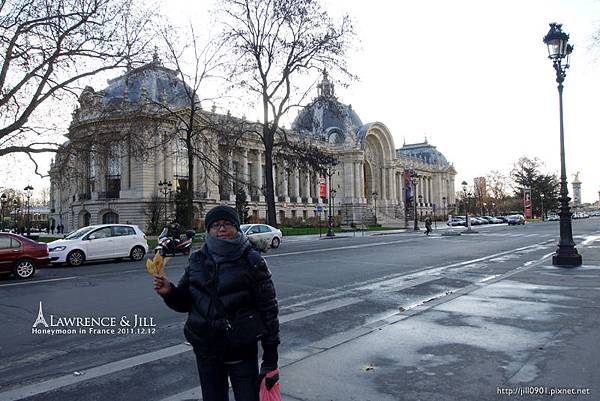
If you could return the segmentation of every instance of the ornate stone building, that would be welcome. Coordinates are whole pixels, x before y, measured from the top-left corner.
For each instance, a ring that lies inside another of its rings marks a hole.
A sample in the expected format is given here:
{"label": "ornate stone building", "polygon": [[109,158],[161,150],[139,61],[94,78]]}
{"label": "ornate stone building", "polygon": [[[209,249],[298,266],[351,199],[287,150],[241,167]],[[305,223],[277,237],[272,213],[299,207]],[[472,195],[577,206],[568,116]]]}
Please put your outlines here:
{"label": "ornate stone building", "polygon": [[[278,220],[288,217],[306,219],[315,215],[328,200],[320,198],[320,185],[325,180],[326,194],[332,193],[334,214],[339,216],[343,224],[381,224],[401,227],[411,220],[415,201],[418,215],[443,214],[455,203],[454,179],[456,172],[441,153],[429,143],[405,144],[397,150],[391,133],[382,122],[363,123],[351,106],[338,101],[332,84],[325,71],[316,98],[298,114],[287,135],[294,140],[308,141],[331,153],[338,162],[325,173],[300,167],[290,167],[282,160],[274,160],[274,177]],[[50,219],[70,230],[86,225],[111,222],[132,223],[147,228],[151,206],[164,200],[157,184],[161,181],[171,181],[175,187],[187,184],[188,167],[187,156],[178,140],[164,141],[174,130],[174,121],[151,111],[157,109],[144,105],[161,104],[184,113],[187,107],[184,83],[177,78],[176,72],[165,68],[155,56],[154,61],[110,81],[107,89],[96,91],[88,86],[81,94],[68,135],[70,139],[84,135],[106,135],[122,129],[135,130],[138,119],[154,119],[154,146],[150,157],[138,157],[127,151],[127,144],[115,142],[101,161],[91,153],[72,156],[67,163],[80,173],[76,178],[65,176],[56,161],[51,169],[51,212]],[[213,169],[203,167],[197,162],[194,169],[194,217],[198,223],[210,208],[220,203],[235,204],[235,186],[244,185],[250,214],[260,219],[266,216],[265,200],[261,190],[264,186],[264,152],[262,143],[254,134],[245,134],[232,151],[221,148],[216,134],[207,136],[206,148],[211,150],[219,165],[227,168],[233,180]],[[173,212],[172,203],[165,197],[169,218]],[[213,110],[204,113],[219,117]]]}

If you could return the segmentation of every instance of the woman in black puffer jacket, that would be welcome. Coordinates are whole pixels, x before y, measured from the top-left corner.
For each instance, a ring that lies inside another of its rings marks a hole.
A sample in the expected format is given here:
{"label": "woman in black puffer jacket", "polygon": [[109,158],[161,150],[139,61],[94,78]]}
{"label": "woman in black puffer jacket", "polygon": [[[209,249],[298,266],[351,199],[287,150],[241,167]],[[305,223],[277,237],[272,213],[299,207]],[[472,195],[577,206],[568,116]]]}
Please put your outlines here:
{"label": "woman in black puffer jacket", "polygon": [[[235,209],[222,205],[209,210],[204,221],[208,231],[205,245],[191,255],[188,267],[176,287],[164,277],[155,276],[154,287],[169,307],[179,312],[189,313],[183,332],[193,347],[196,356],[202,392],[204,401],[228,401],[228,376],[231,381],[236,401],[258,401],[259,378],[268,372],[277,369],[279,336],[278,306],[274,286],[266,262],[250,244],[246,236],[239,232],[239,218]],[[238,341],[232,334],[231,325],[235,325],[236,317],[250,310],[257,311],[265,330],[260,339],[263,350],[262,362],[259,374],[258,365],[258,339]]]}

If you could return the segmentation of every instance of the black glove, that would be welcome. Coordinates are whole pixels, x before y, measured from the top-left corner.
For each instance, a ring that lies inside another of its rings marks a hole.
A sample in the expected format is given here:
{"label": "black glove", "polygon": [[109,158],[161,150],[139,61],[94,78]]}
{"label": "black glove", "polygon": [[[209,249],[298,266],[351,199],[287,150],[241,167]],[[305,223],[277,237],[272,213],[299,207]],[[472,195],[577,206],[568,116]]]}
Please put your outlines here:
{"label": "black glove", "polygon": [[270,377],[266,377],[266,374],[276,369],[278,369],[277,368],[266,370],[265,371],[263,367],[262,366],[258,377],[259,381],[259,386],[263,379],[265,379],[265,381],[266,389],[270,391],[273,386],[279,381],[279,374],[276,374]]}
{"label": "black glove", "polygon": [[269,344],[267,345],[263,344],[263,353],[261,367],[261,372],[267,373],[268,372],[277,369],[278,363],[278,344]]}

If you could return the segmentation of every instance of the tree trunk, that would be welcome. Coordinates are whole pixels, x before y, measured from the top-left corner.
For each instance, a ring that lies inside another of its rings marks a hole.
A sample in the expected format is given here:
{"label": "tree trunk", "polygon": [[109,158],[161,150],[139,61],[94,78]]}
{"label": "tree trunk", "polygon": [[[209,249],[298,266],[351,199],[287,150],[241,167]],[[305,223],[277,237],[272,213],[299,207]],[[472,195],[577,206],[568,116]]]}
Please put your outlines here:
{"label": "tree trunk", "polygon": [[265,140],[265,181],[264,185],[265,189],[265,197],[267,208],[267,224],[277,227],[277,220],[275,206],[275,196],[273,176],[273,146],[272,142]]}
{"label": "tree trunk", "polygon": [[185,226],[189,228],[194,227],[194,214],[193,210],[194,188],[194,156],[191,145],[190,141],[188,140],[188,177],[188,183],[187,188],[186,199]]}

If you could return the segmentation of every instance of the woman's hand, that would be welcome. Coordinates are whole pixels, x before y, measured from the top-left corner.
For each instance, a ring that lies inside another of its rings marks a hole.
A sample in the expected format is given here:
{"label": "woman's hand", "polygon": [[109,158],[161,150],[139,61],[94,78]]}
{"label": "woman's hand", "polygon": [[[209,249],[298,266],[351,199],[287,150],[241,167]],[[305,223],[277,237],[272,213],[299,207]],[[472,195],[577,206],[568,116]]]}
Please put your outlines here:
{"label": "woman's hand", "polygon": [[168,295],[171,291],[171,284],[169,280],[165,277],[158,275],[154,275],[154,288],[157,293],[163,296],[164,296]]}

